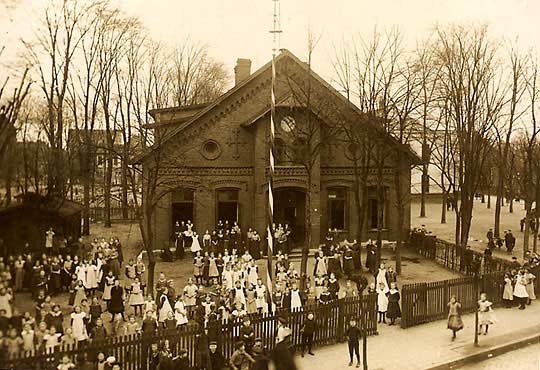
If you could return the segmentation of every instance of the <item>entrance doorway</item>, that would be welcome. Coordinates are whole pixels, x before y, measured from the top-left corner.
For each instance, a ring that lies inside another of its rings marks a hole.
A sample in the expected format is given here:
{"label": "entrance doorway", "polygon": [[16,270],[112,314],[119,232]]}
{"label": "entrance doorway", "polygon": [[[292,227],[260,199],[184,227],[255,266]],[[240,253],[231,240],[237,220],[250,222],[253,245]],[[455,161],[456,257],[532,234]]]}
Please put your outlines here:
{"label": "entrance doorway", "polygon": [[177,190],[173,191],[172,195],[171,206],[171,214],[172,230],[174,230],[174,226],[176,222],[182,223],[182,221],[186,222],[189,220],[194,222],[194,190],[182,188]]}
{"label": "entrance doorway", "polygon": [[216,216],[217,214],[216,225],[220,220],[223,222],[228,221],[229,225],[231,225],[236,221],[238,221],[239,217],[238,190],[234,189],[225,189],[223,190],[218,190],[217,195],[217,209]]}
{"label": "entrance doorway", "polygon": [[305,238],[305,216],[306,198],[305,193],[303,190],[296,188],[279,188],[275,190],[274,201],[274,221],[276,225],[283,225],[288,224],[292,231],[291,237],[292,235],[293,246],[299,245],[303,243]]}

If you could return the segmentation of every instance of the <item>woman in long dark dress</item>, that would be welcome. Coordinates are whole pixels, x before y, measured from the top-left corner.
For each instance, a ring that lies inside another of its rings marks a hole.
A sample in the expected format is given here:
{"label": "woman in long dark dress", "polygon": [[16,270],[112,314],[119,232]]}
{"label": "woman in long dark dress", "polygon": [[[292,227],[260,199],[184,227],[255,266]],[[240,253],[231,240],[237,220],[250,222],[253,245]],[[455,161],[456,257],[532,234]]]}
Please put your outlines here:
{"label": "woman in long dark dress", "polygon": [[348,277],[350,277],[354,270],[354,266],[353,253],[349,246],[345,246],[346,249],[343,255],[343,266],[344,274]]}
{"label": "woman in long dark dress", "polygon": [[400,299],[400,294],[397,288],[396,283],[391,283],[391,288],[388,294],[388,305],[387,316],[390,320],[390,325],[395,325],[395,320],[399,317],[401,317],[401,312],[399,303]]}
{"label": "woman in long dark dress", "polygon": [[111,289],[111,297],[109,305],[109,311],[114,319],[117,314],[121,314],[124,318],[124,300],[123,302],[124,294],[124,289],[119,285],[119,280],[115,280],[114,285]]}

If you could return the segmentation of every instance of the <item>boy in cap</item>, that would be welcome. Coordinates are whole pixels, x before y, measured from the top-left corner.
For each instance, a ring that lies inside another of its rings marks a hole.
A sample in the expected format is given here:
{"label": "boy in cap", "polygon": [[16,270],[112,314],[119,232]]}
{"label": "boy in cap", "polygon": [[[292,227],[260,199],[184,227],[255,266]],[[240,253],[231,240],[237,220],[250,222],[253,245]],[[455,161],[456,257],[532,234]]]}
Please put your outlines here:
{"label": "boy in cap", "polygon": [[251,370],[268,370],[270,358],[267,350],[264,346],[263,342],[261,338],[256,338],[254,342],[253,349],[253,357],[255,361],[252,365]]}
{"label": "boy in cap", "polygon": [[216,341],[211,341],[209,345],[210,355],[209,353],[211,368],[213,370],[223,370],[225,366],[225,359],[223,355],[217,350],[218,346]]}

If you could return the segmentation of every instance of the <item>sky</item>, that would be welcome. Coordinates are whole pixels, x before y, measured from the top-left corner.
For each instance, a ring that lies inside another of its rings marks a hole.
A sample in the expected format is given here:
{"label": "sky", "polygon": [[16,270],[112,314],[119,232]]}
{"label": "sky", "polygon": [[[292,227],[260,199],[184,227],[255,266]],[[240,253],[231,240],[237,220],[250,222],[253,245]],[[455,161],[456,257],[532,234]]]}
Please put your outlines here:
{"label": "sky", "polygon": [[[493,35],[510,41],[518,38],[521,47],[527,49],[533,47],[540,50],[540,29],[538,25],[540,13],[540,1],[535,0],[316,0],[279,0],[281,28],[280,47],[288,49],[302,59],[306,59],[308,30],[319,38],[313,57],[313,69],[327,79],[331,79],[333,72],[332,63],[335,47],[353,36],[370,37],[375,27],[381,30],[397,26],[401,30],[405,46],[412,48],[426,37],[435,24],[461,23],[473,25],[488,24],[490,31]],[[110,0],[129,15],[137,16],[154,39],[170,44],[179,43],[187,38],[207,44],[212,56],[225,64],[231,73],[237,58],[250,58],[253,62],[253,70],[261,66],[272,57],[272,37],[269,32],[273,26],[273,0]],[[33,25],[39,17],[39,10],[48,0],[0,0],[0,45],[6,45],[13,56],[20,45],[19,38],[30,36]],[[8,9],[1,9],[4,2],[9,4]]]}

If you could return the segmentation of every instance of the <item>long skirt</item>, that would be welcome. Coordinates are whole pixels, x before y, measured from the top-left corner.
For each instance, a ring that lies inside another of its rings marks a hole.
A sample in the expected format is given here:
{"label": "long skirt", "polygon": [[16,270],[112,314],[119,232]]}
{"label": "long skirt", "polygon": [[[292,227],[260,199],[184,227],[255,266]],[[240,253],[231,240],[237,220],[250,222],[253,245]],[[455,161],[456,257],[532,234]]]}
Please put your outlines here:
{"label": "long skirt", "polygon": [[401,312],[400,307],[398,302],[392,301],[388,303],[387,317],[390,319],[394,319],[400,317],[401,317]]}
{"label": "long skirt", "polygon": [[462,319],[460,315],[451,315],[448,317],[447,328],[453,331],[458,331],[462,329],[464,327]]}

